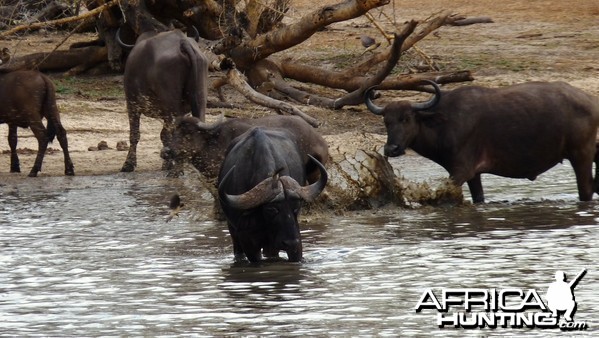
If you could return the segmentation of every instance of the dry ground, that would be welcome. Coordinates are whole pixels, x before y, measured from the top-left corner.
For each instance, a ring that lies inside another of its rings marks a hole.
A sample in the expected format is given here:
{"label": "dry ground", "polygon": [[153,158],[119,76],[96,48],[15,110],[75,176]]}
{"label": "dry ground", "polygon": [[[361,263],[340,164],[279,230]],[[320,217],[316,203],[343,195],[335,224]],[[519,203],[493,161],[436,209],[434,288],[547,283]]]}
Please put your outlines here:
{"label": "dry ground", "polygon": [[[457,0],[446,1],[421,0],[417,1],[399,1],[371,12],[390,32],[394,26],[381,12],[398,22],[414,19],[421,21],[445,9],[468,16],[490,16],[495,23],[460,27],[444,27],[417,45],[443,70],[472,69],[476,84],[494,87],[534,80],[560,80],[565,81],[599,96],[599,3],[595,0],[562,1],[544,0],[518,1]],[[69,145],[77,175],[96,175],[117,173],[124,161],[126,153],[114,149],[118,140],[128,140],[128,124],[121,75],[94,77],[63,78],[53,75],[58,91],[58,101],[63,123],[68,132]],[[381,34],[363,17],[332,25],[299,46],[285,52],[286,56],[323,67],[340,68],[351,66],[360,60],[362,51],[358,36],[368,34],[382,40]],[[363,106],[335,111],[309,107],[300,108],[325,123],[320,130],[334,146],[352,141],[352,135],[362,132],[384,134],[384,128],[379,117],[369,114]],[[161,164],[159,156],[160,144],[159,135],[161,122],[143,117],[141,139],[138,152],[138,171],[159,170]],[[17,55],[40,51],[51,51],[64,37],[63,33],[38,33],[7,41],[0,41],[0,47],[8,47]],[[244,103],[246,110],[209,109],[209,113],[213,118],[223,113],[236,116],[257,116],[275,113],[246,101],[234,92],[228,91],[228,97],[233,101]],[[64,171],[61,151],[46,155],[41,175],[62,175]],[[6,125],[0,127],[0,177],[10,175]],[[286,20],[291,21],[314,8],[313,1],[293,1],[294,7]],[[20,129],[19,148],[37,149],[37,144],[30,131]],[[382,145],[383,137],[368,137],[354,146],[369,149]],[[29,173],[35,154],[21,154],[22,177]],[[405,59],[414,64],[420,62],[417,55],[409,53],[401,58],[399,72],[407,72]],[[101,151],[87,151],[104,139],[112,149]],[[73,42],[94,39],[90,33],[71,37],[65,45]],[[385,93],[386,97],[396,96],[418,99],[414,93]],[[323,93],[334,94],[333,90],[315,88]],[[335,3],[340,1],[325,0],[318,3]],[[215,99],[215,92],[210,92],[211,98]],[[57,142],[50,147],[60,148]],[[213,79],[223,74],[212,74]]]}

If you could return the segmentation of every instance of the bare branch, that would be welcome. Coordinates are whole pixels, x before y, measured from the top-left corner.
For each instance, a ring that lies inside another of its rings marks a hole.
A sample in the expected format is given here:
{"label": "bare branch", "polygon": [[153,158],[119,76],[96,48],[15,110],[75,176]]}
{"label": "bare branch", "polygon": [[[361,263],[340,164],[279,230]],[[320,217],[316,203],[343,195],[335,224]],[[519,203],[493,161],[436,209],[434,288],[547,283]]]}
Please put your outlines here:
{"label": "bare branch", "polygon": [[454,26],[463,26],[482,23],[493,23],[494,21],[489,17],[473,17],[471,18],[467,18],[459,19],[449,23],[447,24]]}
{"label": "bare branch", "polygon": [[[447,11],[422,24],[419,31],[407,38],[402,47],[401,53],[406,51],[437,29],[446,24],[451,16],[451,13]],[[392,50],[389,49],[377,54],[354,67],[349,69],[344,75],[349,78],[359,75],[367,73],[372,66],[380,63],[388,58]]]}
{"label": "bare branch", "polygon": [[228,71],[227,76],[228,83],[234,87],[243,95],[251,101],[260,105],[287,112],[291,114],[300,116],[307,122],[313,126],[318,127],[319,123],[317,120],[311,117],[292,105],[285,102],[279,101],[271,98],[254,90],[247,82],[242,74],[236,69],[232,69]]}
{"label": "bare branch", "polygon": [[457,71],[453,72],[434,72],[411,74],[404,74],[391,78],[385,79],[378,87],[378,89],[385,90],[417,90],[421,91],[432,92],[432,90],[426,86],[421,88],[420,86],[423,80],[431,80],[437,83],[442,84],[461,82],[472,81],[474,80],[470,71]]}
{"label": "bare branch", "polygon": [[418,23],[415,21],[411,21],[406,25],[401,33],[395,34],[390,56],[384,68],[383,68],[373,76],[365,79],[357,89],[341,98],[336,100],[333,108],[338,109],[346,105],[355,105],[363,102],[363,96],[365,91],[372,86],[380,84],[388,75],[393,69],[399,60],[403,43],[414,31]]}
{"label": "bare branch", "polygon": [[106,9],[117,4],[119,0],[113,0],[109,2],[88,12],[85,13],[78,16],[48,21],[42,22],[38,22],[27,24],[17,26],[9,30],[0,33],[0,39],[14,34],[20,31],[27,30],[37,29],[49,26],[59,25],[63,25],[72,22],[76,21],[83,20],[96,15],[100,13]]}

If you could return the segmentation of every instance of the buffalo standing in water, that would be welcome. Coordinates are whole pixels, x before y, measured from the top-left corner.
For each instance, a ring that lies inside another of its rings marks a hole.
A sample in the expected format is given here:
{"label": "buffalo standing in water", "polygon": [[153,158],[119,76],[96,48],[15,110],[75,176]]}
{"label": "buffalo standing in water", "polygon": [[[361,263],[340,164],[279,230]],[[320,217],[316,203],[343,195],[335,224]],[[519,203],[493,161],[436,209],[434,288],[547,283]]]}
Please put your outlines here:
{"label": "buffalo standing in water", "polygon": [[435,88],[435,94],[428,102],[412,103],[405,101],[392,102],[384,107],[376,106],[371,100],[372,88],[366,92],[365,103],[371,112],[383,116],[388,136],[384,151],[386,156],[395,157],[404,154],[406,148],[411,148],[419,154],[439,164],[448,171],[453,182],[459,186],[467,182],[474,203],[485,202],[480,173],[489,173],[505,177],[534,179],[564,159],[571,161],[576,176],[580,201],[591,201],[594,190],[592,167],[596,150],[596,136],[599,123],[599,99],[563,82],[533,82],[494,89],[475,86],[467,86],[443,93],[435,82],[427,81]]}
{"label": "buffalo standing in water", "polygon": [[294,134],[288,131],[256,127],[247,131],[232,142],[222,165],[218,180],[218,192],[221,205],[228,222],[229,231],[232,238],[236,261],[246,257],[251,263],[261,260],[261,250],[268,257],[278,257],[280,250],[286,251],[289,261],[297,262],[302,259],[302,245],[298,221],[298,217],[303,201],[313,201],[325,187],[328,177],[324,166],[312,157],[320,172],[320,177],[315,183],[302,187],[300,183],[306,181],[305,167]]}
{"label": "buffalo standing in water", "polygon": [[[35,177],[41,171],[43,159],[49,142],[52,142],[56,135],[64,154],[65,175],[74,175],[74,167],[69,154],[66,132],[61,123],[55,96],[55,87],[52,81],[42,73],[35,71],[15,71],[0,75],[0,122],[8,124],[9,128],[8,140],[11,151],[11,159],[10,172],[20,172],[20,165],[17,150],[17,127],[30,128],[37,139],[38,145],[37,157],[28,176]],[[43,118],[47,119],[47,128],[43,124]]]}

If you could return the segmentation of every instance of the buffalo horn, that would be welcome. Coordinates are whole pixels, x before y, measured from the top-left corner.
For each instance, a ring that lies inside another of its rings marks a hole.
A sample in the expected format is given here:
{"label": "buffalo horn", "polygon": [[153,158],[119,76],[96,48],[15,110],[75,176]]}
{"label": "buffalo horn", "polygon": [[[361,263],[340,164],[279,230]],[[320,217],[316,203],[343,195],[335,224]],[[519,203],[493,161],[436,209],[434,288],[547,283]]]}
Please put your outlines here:
{"label": "buffalo horn", "polygon": [[380,107],[376,105],[372,102],[373,92],[373,90],[378,86],[372,86],[366,90],[364,95],[365,103],[369,110],[376,115],[382,115],[384,108],[385,107]]}
{"label": "buffalo horn", "polygon": [[318,167],[320,172],[320,176],[318,181],[310,185],[303,187],[294,179],[288,176],[284,176],[280,178],[284,188],[291,192],[297,193],[303,201],[311,202],[320,194],[325,187],[328,179],[328,176],[326,170],[322,164],[316,159],[312,156],[308,155],[310,159],[316,163]]}
{"label": "buffalo horn", "polygon": [[214,129],[226,121],[226,118],[224,114],[221,114],[215,122],[211,123],[207,123],[203,122],[198,119],[197,125],[199,129],[205,131],[209,131]]}
{"label": "buffalo horn", "polygon": [[191,25],[192,30],[193,28],[194,35],[193,39],[197,42],[199,42],[200,36],[198,29],[193,25]]}
{"label": "buffalo horn", "polygon": [[118,43],[121,47],[125,49],[129,49],[129,50],[133,48],[135,46],[133,45],[126,44],[121,40],[120,35],[120,31],[121,27],[119,27],[116,32],[116,39]]}
{"label": "buffalo horn", "polygon": [[431,99],[425,102],[416,103],[412,103],[411,106],[414,111],[418,111],[425,110],[429,109],[435,106],[439,101],[441,96],[441,92],[439,87],[437,83],[433,81],[429,80],[423,80],[423,82],[425,82],[433,86],[435,93]]}
{"label": "buffalo horn", "polygon": [[275,173],[273,176],[266,179],[259,183],[253,188],[246,192],[239,195],[229,195],[224,190],[227,182],[235,167],[234,165],[224,177],[218,187],[219,197],[224,204],[239,210],[249,210],[272,200],[278,195],[282,193],[283,185],[279,182],[279,172]]}

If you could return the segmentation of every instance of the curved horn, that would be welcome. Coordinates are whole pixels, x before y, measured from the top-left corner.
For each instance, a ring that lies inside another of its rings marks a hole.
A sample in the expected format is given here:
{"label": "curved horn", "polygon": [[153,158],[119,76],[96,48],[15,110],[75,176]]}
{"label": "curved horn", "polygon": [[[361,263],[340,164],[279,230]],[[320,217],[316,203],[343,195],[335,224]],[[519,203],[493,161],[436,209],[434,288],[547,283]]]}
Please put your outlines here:
{"label": "curved horn", "polygon": [[255,187],[244,193],[239,195],[229,195],[224,191],[227,182],[235,167],[234,165],[224,177],[219,185],[218,189],[219,197],[222,203],[236,209],[243,210],[249,210],[274,199],[278,195],[282,192],[283,187],[279,180],[279,172],[275,173],[273,176],[266,179],[256,185]]}
{"label": "curved horn", "polygon": [[194,36],[193,39],[197,42],[199,42],[200,36],[198,29],[193,25],[191,25],[191,29],[192,28],[194,32]]}
{"label": "curved horn", "polygon": [[384,107],[380,107],[374,104],[371,100],[373,96],[373,95],[372,91],[378,86],[372,86],[365,91],[364,97],[365,103],[369,110],[376,115],[382,115],[383,111],[384,111]]}
{"label": "curved horn", "polygon": [[303,187],[294,179],[292,177],[286,176],[281,177],[280,179],[285,189],[296,193],[305,201],[310,202],[314,201],[316,198],[324,189],[328,180],[328,175],[324,166],[316,159],[312,156],[308,155],[310,159],[316,163],[319,169],[320,173],[320,177],[318,181],[310,185]]}
{"label": "curved horn", "polygon": [[208,131],[212,130],[216,128],[226,121],[226,117],[222,113],[215,122],[209,123],[203,122],[198,118],[193,117],[197,122],[196,124],[200,130]]}
{"label": "curved horn", "polygon": [[433,97],[429,100],[425,102],[417,103],[412,103],[411,106],[414,111],[418,111],[425,110],[429,109],[435,106],[439,101],[441,97],[441,91],[437,83],[433,81],[429,80],[423,80],[423,82],[425,82],[433,86],[435,93]]}
{"label": "curved horn", "polygon": [[120,35],[120,31],[121,27],[119,27],[116,32],[116,39],[118,43],[121,47],[125,49],[129,49],[129,50],[133,48],[135,46],[133,45],[126,44],[121,40]]}

